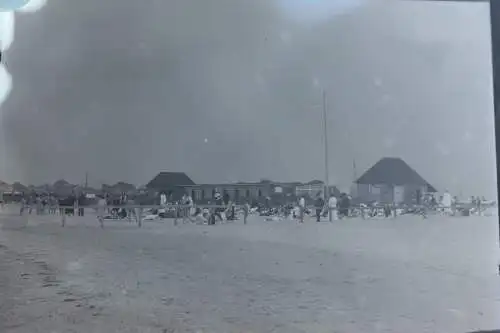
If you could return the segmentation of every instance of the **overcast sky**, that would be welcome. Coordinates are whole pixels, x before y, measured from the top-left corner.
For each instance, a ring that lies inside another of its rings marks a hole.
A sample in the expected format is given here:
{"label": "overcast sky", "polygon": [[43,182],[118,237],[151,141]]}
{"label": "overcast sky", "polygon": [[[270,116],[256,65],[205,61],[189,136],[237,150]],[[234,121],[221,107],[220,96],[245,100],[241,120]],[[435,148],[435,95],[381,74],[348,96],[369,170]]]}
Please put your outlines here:
{"label": "overcast sky", "polygon": [[97,184],[125,179],[138,184],[147,183],[158,171],[184,171],[196,182],[252,181],[267,178],[284,181],[322,179],[324,174],[321,108],[321,89],[326,89],[329,98],[328,118],[331,182],[347,187],[353,178],[352,163],[356,160],[358,176],[383,156],[400,156],[438,189],[473,195],[495,193],[494,139],[488,8],[483,4],[441,4],[387,1],[226,0],[201,1],[197,0],[142,1],[122,0],[50,0],[42,10],[34,14],[16,15],[16,37],[7,55],[7,67],[13,78],[12,92],[1,108],[2,121],[1,152],[5,165],[0,172],[0,179],[30,183],[52,182],[60,177],[79,183],[87,170],[91,181]]}

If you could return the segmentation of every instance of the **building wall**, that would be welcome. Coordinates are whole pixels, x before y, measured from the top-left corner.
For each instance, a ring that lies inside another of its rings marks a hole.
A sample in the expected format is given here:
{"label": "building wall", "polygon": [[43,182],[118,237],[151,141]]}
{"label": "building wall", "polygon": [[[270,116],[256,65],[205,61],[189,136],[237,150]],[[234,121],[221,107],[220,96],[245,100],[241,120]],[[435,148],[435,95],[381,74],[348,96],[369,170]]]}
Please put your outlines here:
{"label": "building wall", "polygon": [[209,184],[185,186],[185,190],[192,196],[196,203],[206,203],[213,200],[214,196],[217,191],[223,195],[226,193],[237,203],[243,203],[247,201],[254,202],[265,202],[267,197],[272,199],[270,200],[280,202],[287,201],[279,197],[294,198],[295,190],[296,190],[295,185],[263,183],[263,184],[258,183],[254,184]]}
{"label": "building wall", "polygon": [[228,185],[220,184],[215,184],[213,185],[200,185],[186,186],[184,190],[188,191],[195,201],[196,202],[203,203],[214,200],[214,194],[218,192],[223,195],[227,193],[234,202],[241,203],[248,200],[255,200],[269,196],[271,192],[271,189],[269,185],[248,185],[226,184]]}
{"label": "building wall", "polygon": [[296,187],[295,195],[298,197],[304,196],[312,198],[316,197],[319,192],[323,196],[324,186],[323,184],[304,184],[306,185],[301,185]]}
{"label": "building wall", "polygon": [[[394,187],[390,185],[385,185],[357,184],[356,189],[357,199],[363,202],[377,201],[383,203],[393,203],[395,198],[394,195]],[[403,199],[403,203],[411,204],[416,202],[416,194],[419,189],[423,194],[427,190],[427,186],[413,185],[408,184],[402,186],[404,192]]]}
{"label": "building wall", "polygon": [[[300,185],[296,186],[295,193],[297,197],[305,196],[311,198],[316,198],[316,197],[319,192],[322,197],[324,190],[324,185],[322,184],[303,184],[305,185]],[[330,194],[335,194],[336,189],[335,186],[330,186]]]}

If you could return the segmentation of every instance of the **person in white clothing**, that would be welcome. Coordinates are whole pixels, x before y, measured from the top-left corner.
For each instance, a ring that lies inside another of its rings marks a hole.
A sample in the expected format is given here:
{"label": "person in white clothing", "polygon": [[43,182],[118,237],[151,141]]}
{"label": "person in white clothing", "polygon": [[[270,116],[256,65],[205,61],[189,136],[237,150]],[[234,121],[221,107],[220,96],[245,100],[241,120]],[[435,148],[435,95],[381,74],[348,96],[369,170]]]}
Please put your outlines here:
{"label": "person in white clothing", "polygon": [[102,229],[104,226],[104,218],[105,218],[107,202],[105,198],[98,196],[99,199],[97,203],[97,214],[98,220]]}
{"label": "person in white clothing", "polygon": [[332,220],[337,220],[338,216],[337,211],[337,198],[332,194],[329,199],[328,201],[329,217],[329,221],[332,222]]}
{"label": "person in white clothing", "polygon": [[305,198],[302,196],[299,200],[299,218],[301,223],[305,222],[304,221],[304,217],[306,205]]}
{"label": "person in white clothing", "polygon": [[192,197],[193,196],[188,195],[186,200],[189,207],[189,216],[191,216],[195,215],[195,212],[194,201]]}
{"label": "person in white clothing", "polygon": [[448,215],[452,215],[452,197],[450,193],[446,190],[443,195],[441,204],[442,204],[444,214]]}
{"label": "person in white clothing", "polygon": [[167,197],[165,193],[161,193],[160,198],[160,204],[161,206],[165,206],[167,202]]}

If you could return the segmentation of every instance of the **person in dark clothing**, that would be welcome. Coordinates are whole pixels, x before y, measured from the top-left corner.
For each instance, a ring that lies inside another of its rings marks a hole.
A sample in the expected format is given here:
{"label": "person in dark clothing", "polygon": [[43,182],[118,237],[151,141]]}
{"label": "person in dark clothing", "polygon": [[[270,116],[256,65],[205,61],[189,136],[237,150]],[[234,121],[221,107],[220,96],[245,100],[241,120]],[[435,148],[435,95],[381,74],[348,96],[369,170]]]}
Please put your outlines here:
{"label": "person in dark clothing", "polygon": [[316,221],[319,222],[320,222],[321,212],[323,211],[324,205],[324,200],[321,195],[321,193],[318,193],[315,201],[316,217]]}
{"label": "person in dark clothing", "polygon": [[344,218],[349,216],[350,200],[348,196],[344,193],[342,193],[340,198],[339,205],[339,213],[340,217]]}
{"label": "person in dark clothing", "polygon": [[228,205],[230,200],[230,197],[228,193],[226,192],[223,197],[223,201],[224,205]]}
{"label": "person in dark clothing", "polygon": [[384,205],[384,215],[387,219],[388,218],[392,215],[392,210],[390,205],[389,204],[385,204],[387,205]]}
{"label": "person in dark clothing", "polygon": [[226,218],[229,220],[235,220],[235,208],[233,203],[232,203],[230,195],[226,192],[223,197],[223,203],[225,207],[224,211],[227,211]]}
{"label": "person in dark clothing", "polygon": [[84,209],[83,207],[85,203],[85,196],[82,192],[82,194],[80,194],[77,200],[78,200],[78,216],[84,216]]}
{"label": "person in dark clothing", "polygon": [[222,215],[221,213],[225,211],[223,198],[222,197],[220,194],[221,193],[216,193],[215,196],[215,205],[219,207],[214,208],[214,212],[211,216],[209,220],[209,224],[214,225],[215,223],[215,218],[218,217],[221,221],[223,220]]}
{"label": "person in dark clothing", "polygon": [[74,215],[74,207],[76,198],[72,195],[65,198],[61,198],[59,201],[61,215]]}

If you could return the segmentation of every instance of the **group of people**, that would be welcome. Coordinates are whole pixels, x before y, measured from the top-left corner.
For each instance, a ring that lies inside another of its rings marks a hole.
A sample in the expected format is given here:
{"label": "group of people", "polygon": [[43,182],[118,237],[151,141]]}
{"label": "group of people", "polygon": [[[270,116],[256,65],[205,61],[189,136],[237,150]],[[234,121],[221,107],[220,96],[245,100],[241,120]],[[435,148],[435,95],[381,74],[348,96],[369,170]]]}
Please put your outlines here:
{"label": "group of people", "polygon": [[213,206],[202,210],[200,207],[196,207],[193,199],[187,191],[178,202],[172,202],[172,195],[168,195],[163,192],[160,195],[160,204],[161,208],[157,214],[161,217],[167,217],[161,214],[166,214],[167,210],[171,204],[180,204],[182,208],[174,210],[175,218],[181,218],[184,220],[202,220],[210,225],[214,225],[217,221],[232,220],[236,219],[235,205],[227,192],[223,195],[219,192],[215,192],[213,202]]}
{"label": "group of people", "polygon": [[32,214],[34,210],[36,215],[41,215],[48,214],[52,215],[59,214],[67,214],[71,215],[78,214],[78,216],[84,216],[84,211],[83,206],[85,203],[85,197],[83,196],[71,195],[67,197],[57,197],[51,194],[34,194],[32,195],[23,195],[20,201],[20,212],[21,216],[25,212]]}
{"label": "group of people", "polygon": [[[343,193],[338,198],[333,194],[331,194],[326,203],[321,192],[318,192],[314,204],[316,221],[319,222],[321,221],[321,217],[328,217],[330,222],[336,220],[340,218],[344,218],[349,216],[349,212],[351,205],[351,198],[347,194]],[[306,201],[304,196],[299,198],[298,206],[299,214],[299,219],[301,223],[303,223],[306,210]]]}

